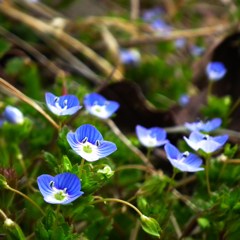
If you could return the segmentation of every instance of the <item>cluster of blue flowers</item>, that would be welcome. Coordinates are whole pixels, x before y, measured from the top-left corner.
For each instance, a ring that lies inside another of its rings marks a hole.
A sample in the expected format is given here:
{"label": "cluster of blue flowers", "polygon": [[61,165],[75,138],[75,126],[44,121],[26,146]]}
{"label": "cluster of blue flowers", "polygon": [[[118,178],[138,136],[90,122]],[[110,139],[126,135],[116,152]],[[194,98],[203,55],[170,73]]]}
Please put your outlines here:
{"label": "cluster of blue flowers", "polygon": [[[77,154],[87,161],[92,162],[108,156],[118,149],[114,143],[104,140],[100,132],[93,126],[89,124],[85,124],[77,128],[75,132],[70,131],[67,135],[67,140],[70,146],[74,151]],[[45,201],[52,204],[67,204],[73,201],[82,195],[81,186],[81,182],[77,175],[70,173],[61,173],[54,177],[46,174],[44,174],[38,177],[37,182]],[[49,110],[56,115],[63,116],[76,114],[82,107],[77,97],[73,95],[66,95],[58,97],[51,93],[46,93],[45,96],[46,103]],[[117,102],[108,100],[101,95],[96,93],[92,93],[85,96],[84,101],[84,106],[89,113],[102,119],[106,119],[110,117],[118,110],[119,106]]]}
{"label": "cluster of blue flowers", "polygon": [[[204,168],[201,168],[202,163],[202,159],[197,155],[193,153],[185,152],[181,152],[173,145],[166,139],[166,133],[164,129],[157,127],[147,129],[143,127],[138,125],[136,128],[136,133],[139,140],[142,145],[149,148],[159,147],[164,145],[164,149],[166,153],[166,155],[172,166],[176,168],[181,171],[188,172],[194,172],[204,170]],[[222,122],[220,118],[216,118],[206,122],[201,121],[190,123],[185,123],[185,127],[192,132],[188,138],[184,136],[184,139],[191,148],[196,151],[201,150],[208,154],[215,152],[219,149],[225,144],[228,139],[228,135],[214,136],[216,137],[209,136],[207,133],[214,130],[220,126]]]}
{"label": "cluster of blue flowers", "polygon": [[[175,169],[185,172],[195,172],[205,170],[201,167],[203,160],[196,154],[187,152],[181,152],[173,145],[168,141],[166,131],[162,128],[158,127],[146,128],[137,124],[136,129],[136,134],[141,144],[148,148],[152,148],[164,146],[167,158]],[[108,156],[118,149],[113,142],[106,141],[98,130],[93,126],[89,124],[85,124],[77,128],[75,132],[70,131],[67,135],[67,140],[73,151],[84,159],[89,162],[93,162]],[[46,174],[39,176],[37,182],[45,201],[52,204],[67,204],[73,201],[82,195],[81,186],[81,182],[77,175],[70,173],[61,173],[54,177]],[[214,136],[210,136],[209,133],[219,127],[222,122],[220,118],[216,118],[205,122],[200,121],[189,123],[185,123],[185,127],[191,132],[188,138],[184,136],[183,138],[188,145],[195,151],[201,150],[208,154],[210,154],[220,149],[225,144],[228,139],[228,135]],[[86,109],[89,113],[102,119],[106,119],[112,116],[119,108],[119,103],[108,100],[101,95],[96,93],[86,94],[83,102]],[[61,116],[76,114],[82,107],[77,97],[73,95],[66,95],[58,97],[51,93],[46,93],[45,96],[47,106],[50,111],[56,115]],[[13,123],[18,124],[24,122],[23,114],[16,108],[11,106],[7,106],[2,115],[4,120]]]}

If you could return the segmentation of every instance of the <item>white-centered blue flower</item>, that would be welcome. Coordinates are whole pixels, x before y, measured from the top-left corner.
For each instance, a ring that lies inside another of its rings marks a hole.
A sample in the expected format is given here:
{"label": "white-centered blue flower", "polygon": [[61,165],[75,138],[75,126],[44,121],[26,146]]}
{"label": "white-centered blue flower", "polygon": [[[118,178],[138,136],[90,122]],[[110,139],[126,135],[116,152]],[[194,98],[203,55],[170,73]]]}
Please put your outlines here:
{"label": "white-centered blue flower", "polygon": [[60,116],[71,115],[75,114],[81,107],[79,101],[77,97],[73,95],[66,95],[58,97],[51,93],[47,92],[45,95],[45,98],[47,106],[51,112],[52,112],[56,115]]}
{"label": "white-centered blue flower", "polygon": [[5,120],[6,121],[10,123],[16,124],[20,124],[24,122],[24,117],[21,111],[15,107],[11,106],[6,106],[6,107],[2,115],[3,117],[3,119],[1,120],[2,124]]}
{"label": "white-centered blue flower", "polygon": [[142,145],[149,148],[158,147],[163,145],[169,142],[166,138],[166,132],[164,129],[157,127],[153,127],[148,129],[142,126],[138,125],[136,127],[136,133],[139,140]]}
{"label": "white-centered blue flower", "polygon": [[106,99],[106,98],[101,95],[97,93],[91,93],[87,95],[86,95],[84,99],[84,105],[87,111],[91,114],[103,119],[106,119],[110,117],[117,111],[119,107],[119,103],[115,101],[111,101]]}
{"label": "white-centered blue flower", "polygon": [[81,182],[79,178],[74,174],[70,173],[62,173],[60,174],[59,174],[54,177],[50,175],[46,174],[40,175],[37,179],[38,186],[40,191],[43,196],[45,201],[52,204],[66,204],[70,203],[82,195],[84,194],[81,190]]}
{"label": "white-centered blue flower", "polygon": [[111,142],[107,141],[104,140],[100,132],[93,126],[89,124],[86,124],[81,126],[74,132],[69,132],[67,135],[67,140],[73,150],[85,160],[90,162],[97,161],[98,159],[106,157],[112,153],[117,150],[117,148],[115,144]]}
{"label": "white-centered blue flower", "polygon": [[185,47],[187,43],[187,42],[186,38],[179,38],[175,40],[175,47],[179,49],[181,49]]}
{"label": "white-centered blue flower", "polygon": [[227,70],[224,64],[220,62],[212,62],[208,63],[208,64],[206,68],[206,73],[208,77],[209,80],[212,81],[217,81],[223,78],[225,75],[227,71]]}
{"label": "white-centered blue flower", "polygon": [[190,123],[185,123],[184,126],[191,131],[198,131],[209,132],[214,130],[218,128],[222,124],[222,120],[219,118],[214,118],[214,119],[206,121],[207,122],[202,121],[198,121]]}
{"label": "white-centered blue flower", "polygon": [[196,155],[192,153],[187,152],[187,151],[182,153],[173,145],[169,143],[167,143],[164,147],[166,154],[168,159],[172,165],[174,167],[184,172],[195,172],[204,170],[205,169],[200,167],[202,164],[202,159],[200,158]]}
{"label": "white-centered blue flower", "polygon": [[139,63],[141,59],[141,55],[139,51],[135,48],[132,48],[128,49],[120,49],[119,53],[120,57],[120,61],[124,64],[135,65]]}
{"label": "white-centered blue flower", "polygon": [[204,151],[206,153],[212,153],[221,148],[225,144],[228,139],[228,135],[224,135],[212,137],[206,134],[203,134],[197,131],[195,131],[190,134],[189,138],[188,138],[184,136],[184,139],[189,146],[196,151],[200,150],[200,149]]}
{"label": "white-centered blue flower", "polygon": [[182,94],[179,99],[178,101],[179,103],[182,107],[186,106],[189,102],[190,101],[190,97],[186,94]]}

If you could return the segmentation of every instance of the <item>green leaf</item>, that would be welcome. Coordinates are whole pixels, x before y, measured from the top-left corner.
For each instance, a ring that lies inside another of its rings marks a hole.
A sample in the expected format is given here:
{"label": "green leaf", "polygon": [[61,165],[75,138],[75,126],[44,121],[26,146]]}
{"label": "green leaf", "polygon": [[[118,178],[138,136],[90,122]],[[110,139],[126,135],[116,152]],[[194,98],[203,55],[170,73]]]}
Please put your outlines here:
{"label": "green leaf", "polygon": [[67,156],[65,154],[62,158],[63,168],[64,172],[70,172],[72,170],[72,166],[71,162]]}
{"label": "green leaf", "polygon": [[36,239],[42,239],[46,240],[49,239],[49,235],[48,232],[45,227],[43,223],[41,221],[37,223],[35,227],[35,235]]}
{"label": "green leaf", "polygon": [[0,39],[0,58],[1,58],[10,50],[11,46],[11,44],[5,40],[1,38]]}
{"label": "green leaf", "polygon": [[197,220],[199,225],[204,229],[210,227],[210,223],[208,219],[204,218],[198,218]]}
{"label": "green leaf", "polygon": [[144,231],[153,236],[155,236],[159,238],[160,237],[160,233],[161,229],[157,221],[153,218],[148,217],[144,215],[141,215],[140,219],[141,223],[141,226]]}
{"label": "green leaf", "polygon": [[5,177],[4,176],[0,174],[0,188],[5,188],[7,185],[7,181]]}

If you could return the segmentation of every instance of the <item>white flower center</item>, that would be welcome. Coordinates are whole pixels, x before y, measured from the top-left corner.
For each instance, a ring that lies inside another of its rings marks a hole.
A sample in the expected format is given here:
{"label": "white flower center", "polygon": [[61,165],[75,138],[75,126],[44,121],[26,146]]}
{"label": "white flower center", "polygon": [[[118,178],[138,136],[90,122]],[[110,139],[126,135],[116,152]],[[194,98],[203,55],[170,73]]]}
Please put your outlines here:
{"label": "white flower center", "polygon": [[55,106],[57,109],[62,110],[66,110],[67,108],[67,106],[68,102],[66,98],[63,103],[63,108],[61,105],[60,107],[59,101],[59,97],[56,97],[54,100]]}

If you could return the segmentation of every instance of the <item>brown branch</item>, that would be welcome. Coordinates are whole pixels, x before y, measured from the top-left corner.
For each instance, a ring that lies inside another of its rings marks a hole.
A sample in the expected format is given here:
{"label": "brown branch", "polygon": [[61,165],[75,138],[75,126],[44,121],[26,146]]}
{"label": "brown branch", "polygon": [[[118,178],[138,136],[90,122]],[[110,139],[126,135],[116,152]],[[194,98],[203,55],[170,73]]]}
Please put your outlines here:
{"label": "brown branch", "polygon": [[[25,24],[34,30],[43,34],[48,34],[52,36],[70,48],[82,54],[86,57],[107,76],[111,74],[114,67],[106,60],[97,54],[91,49],[82,43],[65,32],[61,29],[55,27],[50,24],[44,22],[27,14],[22,12],[11,5],[6,4],[2,3],[4,4],[0,4],[0,12],[9,17]],[[119,80],[123,79],[121,72],[115,71],[113,75],[113,80],[119,81]]]}
{"label": "brown branch", "polygon": [[26,103],[32,107],[44,116],[58,131],[60,128],[60,127],[45,111],[35,102],[13,86],[6,81],[4,79],[0,78],[0,83],[1,87],[2,87],[10,93],[21,100]]}

